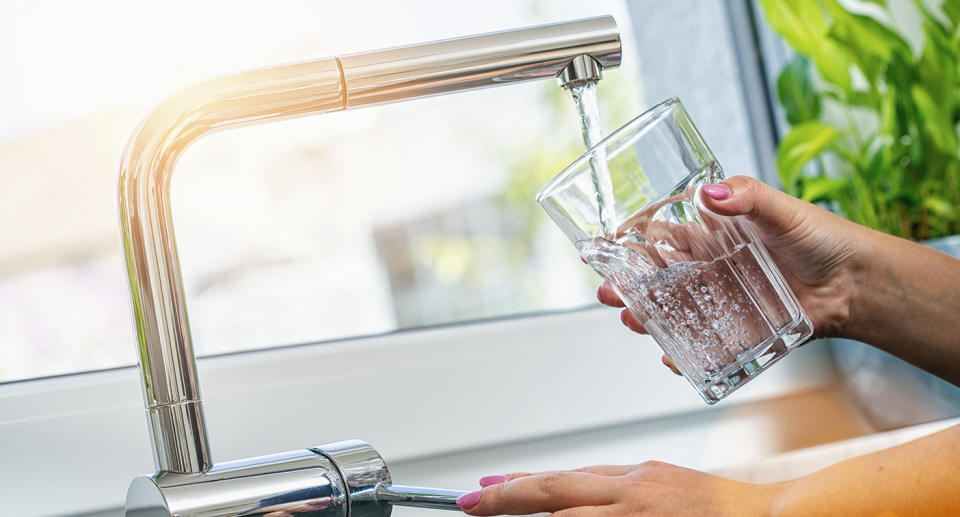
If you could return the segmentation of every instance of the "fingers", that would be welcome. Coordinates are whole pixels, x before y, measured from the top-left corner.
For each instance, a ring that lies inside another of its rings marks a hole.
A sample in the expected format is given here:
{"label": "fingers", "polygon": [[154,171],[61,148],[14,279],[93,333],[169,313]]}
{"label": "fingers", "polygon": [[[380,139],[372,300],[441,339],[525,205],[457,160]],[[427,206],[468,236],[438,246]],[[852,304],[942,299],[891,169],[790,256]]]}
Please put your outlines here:
{"label": "fingers", "polygon": [[485,488],[485,487],[505,482],[512,478],[507,475],[490,475],[481,477],[478,483],[481,487]]}
{"label": "fingers", "polygon": [[630,310],[625,308],[621,312],[621,322],[631,330],[638,333],[644,334],[648,333],[643,325],[633,314]]}
{"label": "fingers", "polygon": [[[637,319],[629,309],[623,309],[621,312],[621,320],[623,324],[633,331],[639,333],[644,334],[648,333],[644,326]],[[681,375],[681,373],[673,362],[664,354],[661,359],[664,365],[671,369],[676,375]]]}
{"label": "fingers", "polygon": [[[621,312],[621,322],[632,331],[643,334],[649,334],[645,328],[633,314],[630,310],[625,308]],[[661,359],[664,365],[671,369],[676,375],[682,375],[676,366],[665,354]]]}
{"label": "fingers", "polygon": [[598,300],[603,304],[614,307],[625,307],[624,303],[616,293],[612,286],[606,281],[599,286],[597,293]]}
{"label": "fingers", "polygon": [[464,495],[457,502],[468,515],[485,516],[506,514],[511,515],[523,515],[544,512],[555,512],[573,507],[607,505],[616,501],[617,495],[622,489],[620,481],[615,478],[601,476],[584,472],[553,472],[524,476],[502,483],[486,487],[482,491]]}
{"label": "fingers", "polygon": [[633,469],[634,465],[597,465],[593,466],[583,467],[576,469],[577,472],[584,472],[601,476],[620,476],[628,474]]}
{"label": "fingers", "polygon": [[734,176],[716,185],[707,185],[702,188],[703,192],[701,199],[705,207],[718,215],[729,216],[743,215],[758,223],[783,228],[791,227],[798,216],[799,207],[804,202],[768,186],[758,180],[745,176]]}
{"label": "fingers", "polygon": [[[616,293],[611,285],[605,281],[598,288],[597,296],[600,302],[613,307],[625,307],[625,305]],[[633,331],[639,333],[644,334],[648,333],[643,325],[633,314],[629,309],[624,308],[621,312],[621,320],[623,324]],[[662,358],[662,363],[672,370],[677,375],[681,375],[678,369],[672,361],[664,355]],[[488,480],[486,485],[483,477],[481,481],[481,486],[488,486],[495,483],[491,480]],[[529,473],[516,473],[509,476],[519,477],[529,475]],[[604,475],[615,475],[613,474],[601,474]]]}
{"label": "fingers", "polygon": [[665,355],[663,355],[661,359],[662,363],[673,371],[674,374],[678,375],[682,375],[681,373],[672,361],[672,360]]}
{"label": "fingers", "polygon": [[540,475],[558,474],[568,472],[576,472],[587,473],[602,476],[618,476],[625,475],[630,472],[631,466],[625,465],[598,465],[594,466],[582,467],[574,470],[556,471],[550,471],[537,473],[523,472],[517,472],[504,475],[490,475],[482,477],[479,481],[479,485],[484,488],[490,486],[525,477]]}
{"label": "fingers", "polygon": [[[616,294],[608,282],[603,282],[598,289],[598,299],[603,303],[615,307],[624,307],[625,305]],[[649,334],[644,326],[633,314],[629,309],[624,308],[621,312],[621,322],[632,331],[643,334]],[[675,375],[681,375],[680,371],[670,359],[664,355],[661,359],[664,365],[671,369]],[[510,475],[518,477],[530,474],[518,474]],[[481,479],[481,486],[489,486],[484,484]],[[604,475],[617,475],[615,474],[601,474]],[[596,467],[587,467],[591,469]]]}
{"label": "fingers", "polygon": [[[481,480],[481,486],[489,486],[495,478],[505,478],[496,482],[502,482],[535,475],[557,474],[571,472],[587,473],[602,476],[620,476],[629,473],[633,467],[632,465],[596,465],[592,466],[583,467],[572,470],[561,470],[536,473],[524,472],[517,472],[504,475],[494,476],[484,476]],[[484,480],[488,480],[488,484],[484,484]]]}

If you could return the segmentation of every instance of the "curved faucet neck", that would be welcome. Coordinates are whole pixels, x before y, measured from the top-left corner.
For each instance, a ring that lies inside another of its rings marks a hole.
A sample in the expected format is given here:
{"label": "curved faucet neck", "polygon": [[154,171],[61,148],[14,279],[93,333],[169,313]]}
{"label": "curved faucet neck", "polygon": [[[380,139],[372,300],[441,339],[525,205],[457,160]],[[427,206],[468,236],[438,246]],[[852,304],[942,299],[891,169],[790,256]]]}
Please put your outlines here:
{"label": "curved faucet neck", "polygon": [[170,180],[177,160],[190,144],[211,131],[280,118],[344,109],[345,100],[339,68],[335,59],[322,60],[242,73],[205,82],[184,90],[161,105],[144,120],[134,134],[124,152],[119,179],[119,206],[123,246],[135,321],[145,401],[157,470],[186,473],[206,471],[212,464],[208,444],[171,213]]}

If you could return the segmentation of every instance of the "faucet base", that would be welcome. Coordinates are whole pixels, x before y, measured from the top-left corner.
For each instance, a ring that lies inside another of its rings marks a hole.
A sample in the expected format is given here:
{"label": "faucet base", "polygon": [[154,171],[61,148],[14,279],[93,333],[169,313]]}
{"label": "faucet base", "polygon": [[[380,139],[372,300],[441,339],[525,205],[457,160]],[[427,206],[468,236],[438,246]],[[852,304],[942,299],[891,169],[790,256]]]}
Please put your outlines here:
{"label": "faucet base", "polygon": [[217,516],[306,515],[323,517],[390,517],[392,505],[359,495],[374,490],[377,485],[389,485],[392,480],[381,457],[370,445],[356,439],[324,445],[310,449],[298,450],[216,464],[206,472],[188,474],[160,472],[135,478],[128,489],[125,514],[129,517],[179,516],[208,517]]}

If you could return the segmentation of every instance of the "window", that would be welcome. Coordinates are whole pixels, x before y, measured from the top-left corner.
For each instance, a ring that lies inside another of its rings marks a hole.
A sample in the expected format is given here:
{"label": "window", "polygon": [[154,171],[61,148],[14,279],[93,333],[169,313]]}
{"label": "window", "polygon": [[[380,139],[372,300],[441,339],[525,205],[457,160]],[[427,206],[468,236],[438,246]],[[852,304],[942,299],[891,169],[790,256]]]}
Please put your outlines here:
{"label": "window", "polygon": [[[203,139],[185,154],[174,175],[173,200],[178,243],[195,347],[201,355],[317,341],[463,321],[591,305],[597,277],[577,260],[575,251],[549,223],[533,199],[538,188],[582,152],[573,102],[550,80],[228,131]],[[4,186],[0,191],[0,341],[4,348],[0,382],[135,363],[133,335],[116,219],[116,174],[122,148],[139,119],[170,92],[214,75],[254,67],[608,13],[620,22],[628,62],[635,61],[630,18],[622,2],[503,2],[465,18],[448,2],[411,5],[372,1],[365,5],[301,2],[272,6],[230,4],[230,8],[183,3],[158,9],[105,0],[88,6],[6,3],[3,52],[15,71],[1,83],[0,162]],[[600,89],[608,127],[620,125],[642,109],[637,67],[608,71]]]}

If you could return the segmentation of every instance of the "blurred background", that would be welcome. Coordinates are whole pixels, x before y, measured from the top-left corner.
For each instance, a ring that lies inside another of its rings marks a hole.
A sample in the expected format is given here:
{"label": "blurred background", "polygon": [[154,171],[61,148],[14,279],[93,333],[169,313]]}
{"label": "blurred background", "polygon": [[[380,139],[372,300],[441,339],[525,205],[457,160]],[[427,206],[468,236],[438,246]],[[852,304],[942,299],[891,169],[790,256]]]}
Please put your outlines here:
{"label": "blurred background", "polygon": [[[334,114],[218,134],[203,140],[184,156],[174,180],[173,208],[195,348],[202,355],[383,333],[404,329],[592,305],[597,280],[533,201],[538,188],[583,151],[573,101],[549,80],[530,84]],[[608,72],[600,85],[601,108],[609,131],[665,98],[680,94],[728,171],[758,173],[729,34],[690,32],[667,50],[657,43],[679,28],[649,24],[642,11],[619,1],[501,1],[467,16],[449,1],[393,2],[174,3],[161,7],[125,2],[0,2],[0,61],[5,64],[0,97],[0,382],[133,364],[135,351],[116,217],[116,179],[120,154],[130,133],[155,104],[178,89],[209,77],[254,67],[608,13],[621,23],[625,66]],[[723,5],[716,3],[680,15],[723,26]],[[693,53],[704,67],[685,71]],[[727,46],[709,44],[718,34]],[[646,64],[640,55],[657,56]]]}

